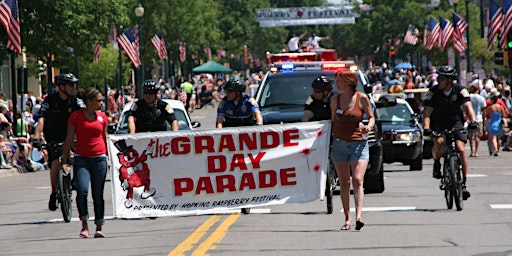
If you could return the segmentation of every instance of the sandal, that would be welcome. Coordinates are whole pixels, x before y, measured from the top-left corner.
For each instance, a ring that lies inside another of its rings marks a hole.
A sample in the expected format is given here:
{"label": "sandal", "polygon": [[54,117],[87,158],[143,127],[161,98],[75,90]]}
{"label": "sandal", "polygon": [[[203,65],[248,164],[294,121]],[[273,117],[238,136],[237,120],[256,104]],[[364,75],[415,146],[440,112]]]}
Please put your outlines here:
{"label": "sandal", "polygon": [[104,238],[105,236],[103,232],[101,231],[96,231],[94,235],[94,238]]}
{"label": "sandal", "polygon": [[351,225],[349,224],[344,224],[341,228],[340,230],[350,230],[351,229]]}
{"label": "sandal", "polygon": [[364,223],[360,221],[356,221],[356,225],[355,230],[359,230],[364,227]]}
{"label": "sandal", "polygon": [[79,235],[81,239],[82,238],[88,238],[89,232],[88,234],[88,230],[82,229]]}

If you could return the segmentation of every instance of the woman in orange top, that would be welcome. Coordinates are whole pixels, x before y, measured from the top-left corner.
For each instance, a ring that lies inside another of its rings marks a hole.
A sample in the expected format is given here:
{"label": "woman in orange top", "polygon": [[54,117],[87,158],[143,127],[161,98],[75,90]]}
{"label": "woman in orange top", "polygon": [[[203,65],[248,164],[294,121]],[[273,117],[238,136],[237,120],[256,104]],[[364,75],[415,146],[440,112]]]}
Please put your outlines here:
{"label": "woman in orange top", "polygon": [[[331,159],[335,166],[339,179],[341,199],[345,216],[345,223],[340,230],[351,230],[351,220],[349,208],[350,202],[350,188],[351,182],[350,171],[352,168],[352,178],[354,197],[356,208],[356,230],[360,230],[364,225],[362,221],[362,208],[364,196],[363,187],[363,181],[369,159],[369,148],[367,140],[363,138],[363,134],[369,133],[372,129],[375,123],[371,106],[370,101],[367,95],[356,90],[358,82],[355,72],[348,71],[340,71],[336,73],[336,86],[340,94],[331,98],[331,116],[333,136],[331,155]],[[359,126],[363,119],[363,113],[368,117],[368,124]]]}

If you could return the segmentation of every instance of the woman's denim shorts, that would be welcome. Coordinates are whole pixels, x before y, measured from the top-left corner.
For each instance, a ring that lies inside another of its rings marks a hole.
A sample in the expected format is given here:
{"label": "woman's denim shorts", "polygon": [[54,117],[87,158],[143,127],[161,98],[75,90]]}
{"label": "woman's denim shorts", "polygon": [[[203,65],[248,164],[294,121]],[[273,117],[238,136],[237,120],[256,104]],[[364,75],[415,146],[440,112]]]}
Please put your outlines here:
{"label": "woman's denim shorts", "polygon": [[346,141],[335,138],[333,138],[332,143],[331,155],[331,159],[334,163],[339,162],[345,162],[356,161],[360,160],[369,161],[369,148],[367,140],[353,141]]}

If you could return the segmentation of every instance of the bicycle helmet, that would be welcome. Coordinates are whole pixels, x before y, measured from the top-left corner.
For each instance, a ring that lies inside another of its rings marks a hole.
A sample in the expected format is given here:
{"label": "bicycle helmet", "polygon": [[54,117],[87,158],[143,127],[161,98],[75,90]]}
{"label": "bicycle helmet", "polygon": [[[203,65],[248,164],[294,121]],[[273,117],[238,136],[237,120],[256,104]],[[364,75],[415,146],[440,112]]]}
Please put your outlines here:
{"label": "bicycle helmet", "polygon": [[313,82],[312,85],[311,85],[314,90],[319,91],[331,91],[333,86],[333,80],[332,80],[327,77],[322,75],[322,76],[317,77]]}
{"label": "bicycle helmet", "polygon": [[72,73],[66,73],[62,74],[55,76],[55,80],[57,85],[63,85],[70,84],[72,85],[78,83],[79,79],[75,77]]}
{"label": "bicycle helmet", "polygon": [[158,91],[160,87],[154,80],[150,79],[146,80],[145,80],[143,84],[143,90],[146,91]]}
{"label": "bicycle helmet", "polygon": [[457,77],[457,73],[455,69],[453,67],[446,65],[445,66],[441,66],[437,71],[437,74],[443,76],[449,77],[453,79],[455,79]]}
{"label": "bicycle helmet", "polygon": [[233,80],[228,81],[224,87],[224,90],[227,91],[238,91],[243,92],[246,90],[246,86],[243,84],[237,79]]}

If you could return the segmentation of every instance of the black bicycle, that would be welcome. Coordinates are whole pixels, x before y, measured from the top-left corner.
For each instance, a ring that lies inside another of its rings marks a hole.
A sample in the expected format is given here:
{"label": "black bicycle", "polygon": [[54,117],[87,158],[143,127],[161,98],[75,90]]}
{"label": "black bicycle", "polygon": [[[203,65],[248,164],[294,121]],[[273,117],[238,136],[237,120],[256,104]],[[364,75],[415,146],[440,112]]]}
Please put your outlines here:
{"label": "black bicycle", "polygon": [[[58,181],[56,193],[57,200],[60,205],[60,208],[65,222],[68,223],[71,221],[72,215],[72,169],[71,165],[66,169],[68,170],[59,169],[58,174]],[[52,151],[57,154],[62,154],[63,142],[55,145],[47,145],[49,144],[42,145],[42,147]]]}
{"label": "black bicycle", "polygon": [[454,128],[456,129],[446,130],[439,132],[432,131],[433,136],[439,137],[444,135],[445,139],[445,147],[443,155],[444,162],[443,163],[443,172],[440,184],[440,189],[445,191],[444,192],[447,208],[452,210],[454,202],[456,207],[457,211],[461,211],[463,208],[463,178],[460,152],[456,149],[456,141],[453,135],[458,132],[468,132],[463,128]]}
{"label": "black bicycle", "polygon": [[334,165],[332,161],[329,159],[329,164],[327,172],[326,184],[325,189],[325,194],[327,206],[327,212],[328,214],[332,214],[333,210],[333,196],[336,189],[338,185],[338,178],[336,170]]}

